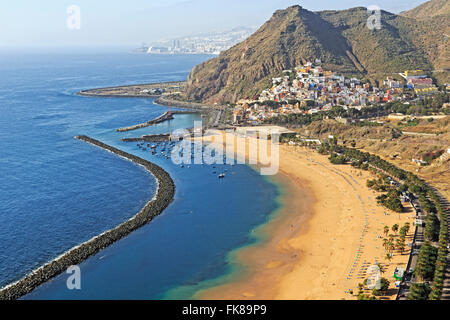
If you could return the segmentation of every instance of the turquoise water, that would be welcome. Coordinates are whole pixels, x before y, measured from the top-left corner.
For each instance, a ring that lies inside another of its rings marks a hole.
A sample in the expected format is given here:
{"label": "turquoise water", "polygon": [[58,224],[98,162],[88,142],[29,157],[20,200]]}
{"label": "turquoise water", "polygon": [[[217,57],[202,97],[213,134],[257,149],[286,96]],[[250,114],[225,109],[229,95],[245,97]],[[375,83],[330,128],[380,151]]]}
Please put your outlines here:
{"label": "turquoise water", "polygon": [[173,288],[165,293],[164,299],[171,300],[196,298],[198,293],[205,298],[205,291],[207,294],[208,289],[218,287],[225,284],[238,282],[242,279],[246,279],[252,275],[252,270],[245,265],[246,261],[242,261],[236,257],[243,250],[265,244],[270,239],[264,228],[267,224],[278,217],[283,207],[282,199],[286,194],[285,185],[271,176],[264,176],[267,183],[277,186],[274,196],[276,203],[271,212],[267,216],[264,222],[257,226],[251,229],[248,240],[228,252],[225,257],[226,271],[219,276],[210,278],[200,282],[188,283]]}
{"label": "turquoise water", "polygon": [[[172,175],[176,185],[175,201],[154,221],[82,263],[82,290],[70,292],[65,285],[68,275],[63,274],[38,288],[24,299],[162,299],[178,287],[195,286],[177,298],[189,298],[196,290],[208,285],[212,279],[221,278],[233,269],[227,258],[230,252],[255,241],[251,231],[266,220],[278,206],[276,199],[279,193],[276,185],[264,179],[255,171],[244,165],[229,167],[194,166],[182,168],[165,159],[143,151],[134,144],[121,142],[122,138],[154,133],[166,133],[170,129],[192,127],[193,121],[202,119],[197,115],[177,115],[173,121],[133,132],[116,133],[117,128],[149,120],[166,110],[149,99],[88,98],[76,96],[76,92],[87,88],[148,82],[184,80],[191,68],[209,57],[205,56],[161,56],[89,52],[65,53],[6,53],[0,54],[0,167],[0,286],[10,283],[74,246],[83,242],[133,216],[154,194],[155,182],[152,176],[139,167],[102,150],[74,139],[74,135],[87,135],[161,165]],[[226,179],[219,181],[213,171],[228,170]]]}

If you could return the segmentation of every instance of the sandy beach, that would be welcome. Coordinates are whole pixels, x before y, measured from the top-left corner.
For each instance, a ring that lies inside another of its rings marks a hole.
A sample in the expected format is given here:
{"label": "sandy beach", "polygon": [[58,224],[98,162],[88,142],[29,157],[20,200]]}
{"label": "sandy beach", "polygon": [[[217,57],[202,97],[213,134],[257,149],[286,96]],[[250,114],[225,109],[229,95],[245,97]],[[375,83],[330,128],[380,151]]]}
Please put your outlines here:
{"label": "sandy beach", "polygon": [[[406,268],[409,255],[408,249],[402,254],[395,250],[393,259],[389,262],[385,257],[386,253],[382,243],[384,226],[403,225],[407,222],[414,226],[414,215],[411,207],[406,207],[406,212],[401,214],[390,212],[376,203],[377,194],[366,186],[366,180],[373,178],[369,172],[356,169],[348,165],[332,165],[326,157],[304,147],[280,145],[280,172],[273,178],[283,186],[282,207],[270,222],[260,227],[257,232],[263,234],[265,241],[242,249],[235,253],[235,260],[247,270],[226,284],[199,292],[196,297],[200,299],[321,299],[329,300],[356,299],[348,290],[358,291],[358,284],[365,280],[367,267],[378,262],[385,266],[385,272],[382,276],[390,280],[390,291],[381,299],[395,299],[397,291],[394,284],[393,273],[396,266]],[[214,135],[203,138],[208,142],[214,141]],[[228,134],[238,141],[244,138]],[[407,243],[411,241],[412,235],[407,236]],[[246,148],[246,158],[250,157]]]}

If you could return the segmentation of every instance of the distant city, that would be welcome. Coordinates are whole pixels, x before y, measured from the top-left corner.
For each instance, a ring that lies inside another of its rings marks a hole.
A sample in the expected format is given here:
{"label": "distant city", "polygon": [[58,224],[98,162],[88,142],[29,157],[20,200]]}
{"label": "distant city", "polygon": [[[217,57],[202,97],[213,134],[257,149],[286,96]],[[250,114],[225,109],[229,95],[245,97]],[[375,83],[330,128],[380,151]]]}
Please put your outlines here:
{"label": "distant city", "polygon": [[144,43],[141,47],[135,50],[136,53],[159,54],[210,54],[217,55],[248,38],[256,29],[251,27],[239,27],[232,30],[224,32],[219,32],[173,39],[169,40],[161,40],[151,44]]}

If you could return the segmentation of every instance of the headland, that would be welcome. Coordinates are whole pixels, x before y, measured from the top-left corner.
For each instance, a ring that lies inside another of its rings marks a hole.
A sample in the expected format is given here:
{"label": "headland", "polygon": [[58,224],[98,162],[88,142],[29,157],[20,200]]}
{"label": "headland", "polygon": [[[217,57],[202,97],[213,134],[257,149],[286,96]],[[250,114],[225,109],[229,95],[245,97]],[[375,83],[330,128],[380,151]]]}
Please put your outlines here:
{"label": "headland", "polygon": [[161,96],[164,94],[174,94],[178,93],[183,92],[186,82],[184,81],[177,81],[173,82],[167,82],[144,84],[133,85],[117,86],[113,87],[97,88],[79,91],[78,95],[92,97],[103,97],[126,98],[156,98]]}

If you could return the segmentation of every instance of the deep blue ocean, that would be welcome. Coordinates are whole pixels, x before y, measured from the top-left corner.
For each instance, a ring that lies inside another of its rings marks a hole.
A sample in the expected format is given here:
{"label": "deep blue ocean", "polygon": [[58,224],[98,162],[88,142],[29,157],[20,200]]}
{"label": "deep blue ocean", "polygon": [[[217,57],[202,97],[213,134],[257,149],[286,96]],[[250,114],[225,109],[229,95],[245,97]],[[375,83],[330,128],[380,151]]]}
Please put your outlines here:
{"label": "deep blue ocean", "polygon": [[[192,127],[195,120],[201,120],[200,115],[177,115],[173,121],[133,132],[116,133],[117,128],[150,120],[165,111],[165,107],[154,104],[152,99],[92,98],[77,96],[77,91],[96,87],[186,79],[191,68],[211,57],[205,56],[168,56],[132,54],[120,51],[100,52],[80,50],[76,52],[5,52],[0,55],[0,287],[19,279],[31,271],[73,247],[133,217],[152,197],[156,188],[154,178],[141,168],[112,154],[74,139],[74,135],[87,135],[161,165],[172,175],[176,185],[175,201],[156,220],[80,264],[82,290],[70,291],[66,286],[67,274],[63,274],[33,291],[24,299],[156,299],[189,298],[198,290],[236,269],[227,258],[231,251],[258,240],[251,233],[257,226],[267,221],[278,206],[279,187],[246,165],[213,168],[209,166],[180,167],[165,159],[138,148],[135,143],[124,143],[119,139],[154,133],[167,133],[171,129]],[[227,177],[219,181],[214,171],[227,172]],[[181,295],[171,296],[180,287],[184,288]]]}

